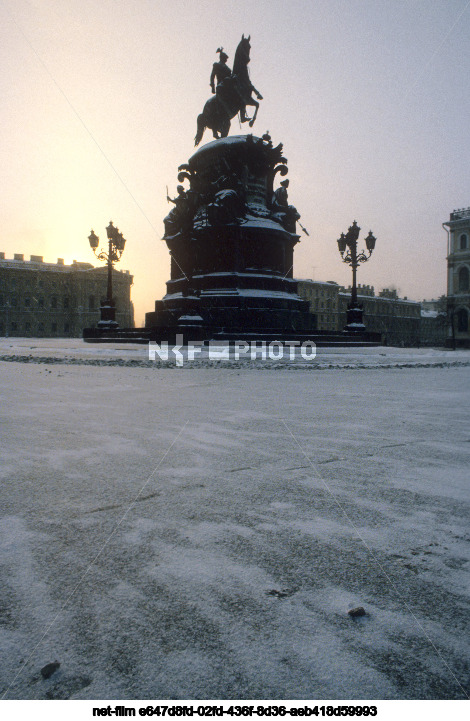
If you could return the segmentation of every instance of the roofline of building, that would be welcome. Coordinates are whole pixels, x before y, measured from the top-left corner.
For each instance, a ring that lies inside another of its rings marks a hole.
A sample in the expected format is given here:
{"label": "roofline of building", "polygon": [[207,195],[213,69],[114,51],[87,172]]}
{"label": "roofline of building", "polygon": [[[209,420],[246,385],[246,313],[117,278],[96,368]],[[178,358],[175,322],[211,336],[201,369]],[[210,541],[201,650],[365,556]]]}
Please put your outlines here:
{"label": "roofline of building", "polygon": [[[360,293],[356,293],[358,298],[366,299],[373,299],[381,301],[395,302],[405,303],[415,305],[420,305],[422,302],[398,297],[393,298],[385,296],[375,295],[374,296],[368,295],[361,295]],[[339,291],[339,295],[345,296],[349,298],[351,297],[351,291]]]}
{"label": "roofline of building", "polygon": [[[82,261],[75,261],[71,264],[67,265],[60,263],[53,263],[36,260],[24,260],[12,258],[0,258],[0,268],[6,268],[30,271],[37,270],[43,271],[74,272],[87,272],[92,271],[100,273],[107,273],[107,268],[105,265],[101,266],[94,266],[90,263]],[[113,272],[132,277],[129,270],[113,268]]]}

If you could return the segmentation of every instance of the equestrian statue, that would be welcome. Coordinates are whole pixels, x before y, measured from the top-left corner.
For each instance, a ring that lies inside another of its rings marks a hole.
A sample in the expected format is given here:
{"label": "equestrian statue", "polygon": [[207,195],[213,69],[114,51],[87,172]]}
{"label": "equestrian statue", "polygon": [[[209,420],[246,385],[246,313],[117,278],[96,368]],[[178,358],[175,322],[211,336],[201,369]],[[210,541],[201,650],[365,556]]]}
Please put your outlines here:
{"label": "equestrian statue", "polygon": [[[252,96],[253,92],[260,101],[263,97],[252,84],[249,77],[248,66],[250,59],[250,35],[246,39],[243,35],[235,53],[232,72],[226,63],[228,57],[222,48],[218,48],[219,62],[214,63],[210,79],[210,83],[213,95],[206,103],[202,112],[197,119],[197,132],[195,138],[195,146],[199,144],[206,128],[211,128],[214,138],[226,137],[229,133],[231,120],[239,113],[241,122],[248,122],[251,128],[256,120],[259,104]],[[246,110],[247,105],[254,106],[255,110],[252,118],[247,117]]]}

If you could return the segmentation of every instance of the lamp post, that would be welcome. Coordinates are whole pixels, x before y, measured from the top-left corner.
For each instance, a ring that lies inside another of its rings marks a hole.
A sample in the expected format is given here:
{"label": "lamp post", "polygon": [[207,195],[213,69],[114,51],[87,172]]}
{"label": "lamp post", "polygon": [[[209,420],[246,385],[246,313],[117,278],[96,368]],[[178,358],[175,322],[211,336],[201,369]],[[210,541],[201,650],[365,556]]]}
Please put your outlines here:
{"label": "lamp post", "polygon": [[118,229],[111,221],[106,229],[108,240],[108,251],[103,250],[97,251],[99,243],[99,237],[91,229],[91,233],[88,237],[89,242],[95,256],[100,260],[105,260],[107,264],[107,292],[106,299],[101,301],[100,312],[100,320],[97,326],[102,329],[113,329],[119,326],[115,319],[116,310],[112,292],[112,274],[113,264],[119,261],[124,251],[126,240]]}
{"label": "lamp post", "polygon": [[361,263],[368,261],[375,247],[376,240],[371,230],[365,239],[366,247],[369,254],[367,256],[364,250],[358,253],[357,245],[360,229],[355,220],[348,230],[347,234],[342,233],[338,241],[338,248],[343,261],[352,267],[352,284],[351,299],[348,305],[346,331],[351,332],[360,332],[365,330],[365,326],[363,322],[363,306],[357,301],[357,286],[356,281],[357,269]]}

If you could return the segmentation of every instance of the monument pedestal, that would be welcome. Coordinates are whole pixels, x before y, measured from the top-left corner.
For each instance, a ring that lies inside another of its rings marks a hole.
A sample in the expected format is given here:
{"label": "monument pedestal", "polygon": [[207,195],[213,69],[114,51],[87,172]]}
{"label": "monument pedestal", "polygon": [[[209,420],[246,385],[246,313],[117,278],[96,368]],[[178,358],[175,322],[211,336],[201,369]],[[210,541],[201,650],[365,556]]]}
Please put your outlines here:
{"label": "monument pedestal", "polygon": [[363,322],[363,306],[357,302],[355,303],[352,302],[348,304],[347,313],[347,322],[344,331],[350,333],[365,333],[366,327]]}
{"label": "monument pedestal", "polygon": [[179,171],[179,182],[189,181],[189,190],[179,189],[179,196],[174,200],[175,206],[165,220],[165,238],[171,255],[171,277],[167,284],[167,294],[155,304],[155,311],[146,315],[146,328],[150,330],[165,327],[180,328],[191,315],[198,316],[209,334],[271,332],[277,334],[314,331],[315,319],[309,312],[307,303],[298,296],[296,282],[293,278],[293,251],[299,238],[294,227],[298,212],[286,203],[279,203],[273,188],[276,174],[286,175],[287,169],[281,145],[274,148],[269,137],[257,138],[250,135],[219,139],[201,147]]}
{"label": "monument pedestal", "polygon": [[111,331],[119,328],[118,324],[115,318],[116,311],[115,304],[114,300],[105,300],[101,302],[100,311],[100,320],[97,324],[97,328],[101,330]]}

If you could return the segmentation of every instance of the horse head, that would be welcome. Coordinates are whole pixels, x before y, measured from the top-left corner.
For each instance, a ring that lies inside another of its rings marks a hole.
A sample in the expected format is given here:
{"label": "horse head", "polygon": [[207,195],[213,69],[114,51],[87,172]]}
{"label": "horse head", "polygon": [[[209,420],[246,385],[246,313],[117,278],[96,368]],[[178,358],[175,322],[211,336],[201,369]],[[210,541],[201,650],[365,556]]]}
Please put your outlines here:
{"label": "horse head", "polygon": [[237,47],[234,57],[232,74],[235,75],[243,76],[247,74],[247,67],[250,60],[250,51],[251,47],[249,35],[246,39],[243,34],[242,38]]}
{"label": "horse head", "polygon": [[242,39],[240,45],[241,45],[243,50],[246,54],[249,57],[251,46],[250,39],[251,41],[251,35],[249,35],[246,39],[243,34]]}

